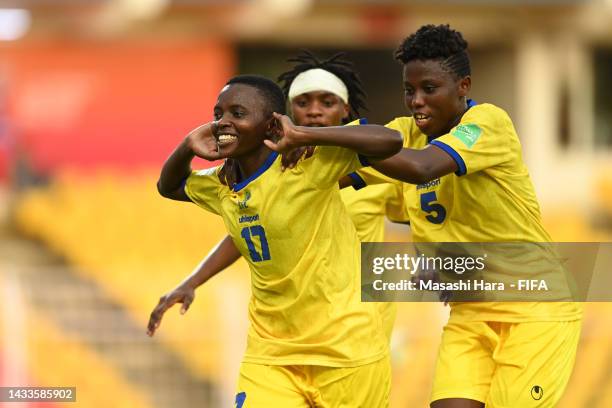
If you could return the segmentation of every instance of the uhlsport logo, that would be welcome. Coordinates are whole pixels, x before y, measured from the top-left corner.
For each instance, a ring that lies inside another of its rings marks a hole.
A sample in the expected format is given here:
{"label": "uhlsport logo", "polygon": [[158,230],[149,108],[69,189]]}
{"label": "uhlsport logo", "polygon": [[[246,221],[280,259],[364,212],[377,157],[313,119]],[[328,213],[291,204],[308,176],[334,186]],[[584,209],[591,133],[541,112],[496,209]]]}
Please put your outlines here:
{"label": "uhlsport logo", "polygon": [[478,125],[474,124],[461,124],[451,131],[451,134],[456,137],[464,143],[466,147],[471,148],[476,142],[482,133],[482,129]]}
{"label": "uhlsport logo", "polygon": [[239,209],[244,209],[248,208],[247,202],[251,197],[251,195],[249,191],[245,191],[245,196],[244,200],[238,202]]}
{"label": "uhlsport logo", "polygon": [[531,391],[531,395],[534,400],[540,400],[543,396],[543,392],[544,394],[542,387],[536,385],[532,387]]}

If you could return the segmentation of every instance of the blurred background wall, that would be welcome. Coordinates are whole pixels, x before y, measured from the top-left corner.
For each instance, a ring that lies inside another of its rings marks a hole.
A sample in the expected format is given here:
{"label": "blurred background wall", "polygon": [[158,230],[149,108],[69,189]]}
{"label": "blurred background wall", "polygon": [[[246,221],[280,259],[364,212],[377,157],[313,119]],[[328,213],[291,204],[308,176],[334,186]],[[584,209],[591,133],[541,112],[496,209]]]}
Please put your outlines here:
{"label": "blurred background wall", "polygon": [[[383,123],[403,114],[401,66],[393,60],[393,52],[402,39],[423,24],[449,23],[469,41],[473,75],[472,98],[479,102],[492,102],[507,110],[515,122],[548,229],[558,241],[610,241],[612,229],[612,0],[481,1],[301,0],[0,0],[0,284],[2,304],[0,315],[0,385],[77,386],[78,407],[231,406],[237,371],[244,347],[249,286],[248,268],[241,262],[200,289],[193,307],[185,317],[171,310],[153,340],[144,335],[148,315],[159,297],[180,282],[224,234],[222,221],[189,205],[168,202],[157,195],[154,184],[161,164],[186,131],[211,118],[216,95],[230,75],[257,72],[274,78],[291,66],[285,60],[304,47],[326,56],[343,49],[355,63],[367,90],[370,122]],[[448,311],[438,304],[401,304],[393,341],[394,385],[392,407],[426,406],[440,330]],[[576,369],[562,405],[569,407],[612,407],[611,309],[608,304],[589,304]],[[409,230],[390,225],[387,240],[409,240]]]}

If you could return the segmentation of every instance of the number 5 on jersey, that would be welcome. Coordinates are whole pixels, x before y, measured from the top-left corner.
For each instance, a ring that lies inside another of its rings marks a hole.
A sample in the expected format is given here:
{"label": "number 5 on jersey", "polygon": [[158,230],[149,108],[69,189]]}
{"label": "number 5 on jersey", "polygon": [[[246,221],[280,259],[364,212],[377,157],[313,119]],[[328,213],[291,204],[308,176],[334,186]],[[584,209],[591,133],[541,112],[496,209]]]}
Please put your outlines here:
{"label": "number 5 on jersey", "polygon": [[437,203],[437,199],[435,191],[424,193],[420,196],[421,209],[428,214],[425,218],[432,223],[437,224],[441,224],[445,220],[446,216],[446,210],[441,204]]}
{"label": "number 5 on jersey", "polygon": [[[241,230],[241,236],[245,241],[247,245],[249,252],[250,257],[253,262],[259,262],[269,260],[271,259],[269,251],[268,243],[266,237],[264,228],[260,225],[253,225],[255,226],[245,227]],[[261,253],[258,252],[253,241],[253,237],[258,237],[260,242]]]}

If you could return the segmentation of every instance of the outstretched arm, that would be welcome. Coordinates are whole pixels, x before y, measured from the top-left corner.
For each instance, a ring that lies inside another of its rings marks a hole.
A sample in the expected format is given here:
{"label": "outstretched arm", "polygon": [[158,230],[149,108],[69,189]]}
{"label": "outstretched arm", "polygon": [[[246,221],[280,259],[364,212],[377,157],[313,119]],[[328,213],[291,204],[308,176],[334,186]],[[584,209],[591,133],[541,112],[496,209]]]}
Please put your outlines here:
{"label": "outstretched arm", "polygon": [[167,294],[161,297],[157,305],[151,313],[147,328],[147,334],[152,337],[156,330],[160,325],[163,315],[169,308],[178,303],[182,303],[181,314],[184,314],[189,308],[195,297],[195,289],[232,264],[241,256],[230,237],[226,236],[180,285]]}
{"label": "outstretched arm", "polygon": [[399,151],[402,146],[402,138],[399,132],[379,125],[344,126],[322,127],[318,128],[312,127],[296,126],[287,116],[274,113],[275,117],[279,123],[279,133],[280,139],[276,143],[270,140],[265,140],[266,145],[273,150],[284,153],[301,146],[330,145],[343,147],[351,149],[369,158],[380,160],[391,156]]}
{"label": "outstretched arm", "polygon": [[422,184],[437,178],[458,171],[458,166],[454,159],[444,151],[436,146],[430,145],[422,149],[409,149],[405,148],[395,155],[387,159],[379,161],[375,161],[371,163],[373,168],[388,176],[407,183],[416,184]]}

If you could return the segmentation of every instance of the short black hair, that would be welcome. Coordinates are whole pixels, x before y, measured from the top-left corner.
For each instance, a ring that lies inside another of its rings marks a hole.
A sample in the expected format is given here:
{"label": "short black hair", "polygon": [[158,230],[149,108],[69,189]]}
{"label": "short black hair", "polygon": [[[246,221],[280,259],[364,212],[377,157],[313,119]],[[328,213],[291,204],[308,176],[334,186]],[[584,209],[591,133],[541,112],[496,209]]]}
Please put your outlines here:
{"label": "short black hair", "polygon": [[443,66],[451,73],[460,78],[462,78],[471,74],[470,62],[467,50],[468,44],[460,32],[451,29],[449,25],[424,25],[415,32],[403,40],[401,44],[395,52],[395,58],[405,64],[414,60],[439,60]]}
{"label": "short black hair", "polygon": [[267,101],[266,106],[269,108],[270,112],[276,112],[280,114],[286,114],[286,106],[285,97],[280,87],[273,81],[265,77],[258,75],[239,75],[230,79],[225,85],[242,84],[251,86],[257,89]]}
{"label": "short black hair", "polygon": [[345,59],[346,53],[340,51],[327,59],[321,60],[308,50],[303,50],[295,57],[290,58],[286,61],[296,63],[292,69],[281,74],[278,78],[278,82],[283,82],[282,87],[286,97],[288,96],[289,90],[295,78],[300,74],[308,70],[317,68],[325,70],[337,76],[346,86],[348,93],[348,103],[350,107],[349,120],[353,120],[359,117],[359,110],[363,108],[367,110],[364,100],[365,94],[361,81],[357,73],[354,69],[353,63]]}

